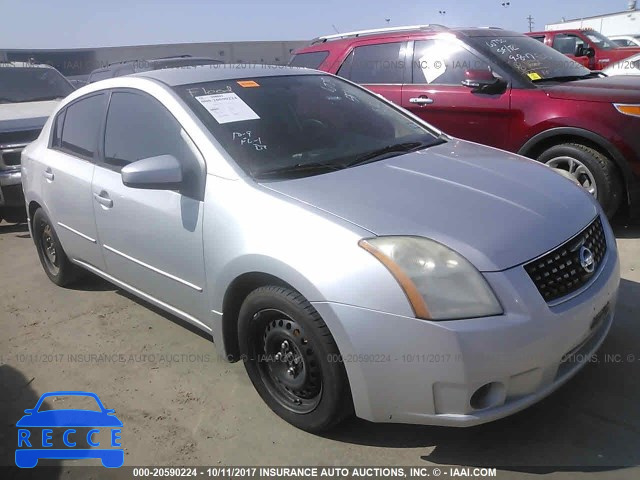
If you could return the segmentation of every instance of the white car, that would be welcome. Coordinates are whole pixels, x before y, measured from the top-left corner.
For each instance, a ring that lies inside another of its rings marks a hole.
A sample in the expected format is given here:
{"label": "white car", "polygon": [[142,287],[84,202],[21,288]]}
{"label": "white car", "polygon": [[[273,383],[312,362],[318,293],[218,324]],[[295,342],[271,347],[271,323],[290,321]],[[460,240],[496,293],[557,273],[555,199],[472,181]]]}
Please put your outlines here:
{"label": "white car", "polygon": [[640,46],[640,35],[619,35],[617,36],[610,36],[609,38],[620,47],[635,47]]}
{"label": "white car", "polygon": [[640,75],[640,53],[624,59],[616,63],[609,66],[603,70],[603,74],[604,73],[609,76],[630,75]]}

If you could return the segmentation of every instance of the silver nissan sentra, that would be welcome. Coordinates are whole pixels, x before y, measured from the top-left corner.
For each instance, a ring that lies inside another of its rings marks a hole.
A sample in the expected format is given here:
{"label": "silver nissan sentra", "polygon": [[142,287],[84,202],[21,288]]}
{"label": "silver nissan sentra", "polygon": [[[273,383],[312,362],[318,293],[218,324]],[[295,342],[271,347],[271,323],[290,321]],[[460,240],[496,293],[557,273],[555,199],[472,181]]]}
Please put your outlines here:
{"label": "silver nissan sentra", "polygon": [[78,279],[82,272],[91,272],[210,333],[224,359],[242,361],[258,393],[274,412],[295,426],[312,432],[330,428],[351,414],[371,421],[461,426],[477,425],[520,411],[558,388],[583,367],[605,338],[613,321],[619,280],[619,267],[615,238],[603,212],[591,195],[545,166],[516,155],[449,137],[383,98],[340,78],[312,70],[221,65],[155,71],[98,82],[77,90],[60,104],[38,138],[22,154],[22,175],[32,236],[45,272],[54,283],[64,286]]}

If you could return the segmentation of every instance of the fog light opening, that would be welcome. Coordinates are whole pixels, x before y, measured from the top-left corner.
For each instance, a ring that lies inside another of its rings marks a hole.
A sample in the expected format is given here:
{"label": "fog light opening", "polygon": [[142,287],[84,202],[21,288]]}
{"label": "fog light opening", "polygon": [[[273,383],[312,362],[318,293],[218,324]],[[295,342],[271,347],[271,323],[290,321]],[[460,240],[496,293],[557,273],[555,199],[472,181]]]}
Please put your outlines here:
{"label": "fog light opening", "polygon": [[475,410],[479,410],[497,406],[503,403],[505,399],[505,386],[500,382],[491,382],[480,387],[475,391],[470,400],[471,407]]}

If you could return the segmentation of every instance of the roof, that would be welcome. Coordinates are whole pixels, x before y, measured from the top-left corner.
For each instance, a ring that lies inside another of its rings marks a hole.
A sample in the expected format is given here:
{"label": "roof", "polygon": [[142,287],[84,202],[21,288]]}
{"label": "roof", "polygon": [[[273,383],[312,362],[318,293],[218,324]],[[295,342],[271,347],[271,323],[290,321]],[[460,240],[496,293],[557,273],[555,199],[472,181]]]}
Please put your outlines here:
{"label": "roof", "polygon": [[55,69],[51,65],[35,63],[16,61],[0,61],[0,68],[12,68],[10,67],[19,68],[42,68]]}
{"label": "roof", "polygon": [[637,10],[625,10],[623,11],[615,12],[604,14],[590,16],[568,19],[548,24],[549,25],[560,25],[566,23],[579,21],[584,20],[596,19],[601,18],[622,15],[626,15],[637,12]]}
{"label": "roof", "polygon": [[153,79],[160,81],[170,86],[174,86],[197,83],[225,80],[293,75],[309,75],[323,73],[314,70],[292,67],[286,67],[278,65],[268,65],[260,64],[256,65],[244,64],[216,64],[214,65],[207,65],[171,68],[167,69],[147,71],[130,75],[130,77],[141,77]]}

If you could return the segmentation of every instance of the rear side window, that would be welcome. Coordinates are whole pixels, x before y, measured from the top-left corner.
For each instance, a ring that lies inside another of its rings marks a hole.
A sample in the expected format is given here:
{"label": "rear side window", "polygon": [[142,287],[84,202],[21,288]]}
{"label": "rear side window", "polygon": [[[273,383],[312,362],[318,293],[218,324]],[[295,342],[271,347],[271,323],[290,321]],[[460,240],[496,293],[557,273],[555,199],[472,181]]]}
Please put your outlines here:
{"label": "rear side window", "polygon": [[545,39],[545,37],[543,36],[533,36],[530,38],[535,38],[533,39],[540,41],[538,42],[544,43]]}
{"label": "rear side window", "polygon": [[54,148],[60,148],[62,140],[62,130],[64,123],[64,121],[66,110],[63,110],[57,115],[54,126],[53,131],[51,146]]}
{"label": "rear side window", "polygon": [[324,61],[328,57],[329,53],[328,51],[321,51],[317,52],[302,53],[297,54],[292,57],[289,63],[290,66],[304,68],[317,69]]}
{"label": "rear side window", "polygon": [[61,148],[66,151],[75,155],[85,158],[90,159],[94,157],[96,151],[98,135],[103,117],[104,113],[104,106],[105,94],[99,94],[84,98],[66,107],[66,113],[64,117],[64,123],[61,138]]}
{"label": "rear side window", "polygon": [[363,46],[357,47],[351,52],[338,71],[338,75],[361,84],[398,84],[403,83],[404,61],[404,48],[405,42],[397,42]]}

